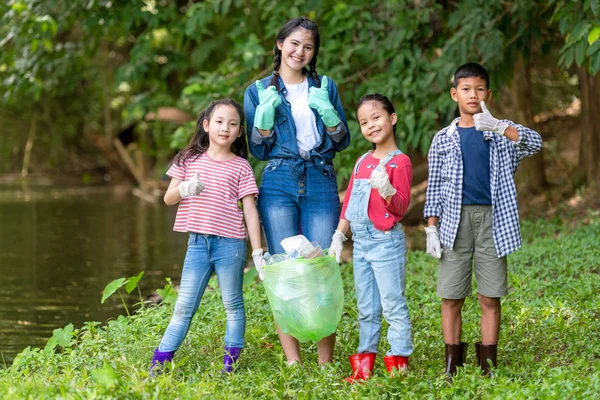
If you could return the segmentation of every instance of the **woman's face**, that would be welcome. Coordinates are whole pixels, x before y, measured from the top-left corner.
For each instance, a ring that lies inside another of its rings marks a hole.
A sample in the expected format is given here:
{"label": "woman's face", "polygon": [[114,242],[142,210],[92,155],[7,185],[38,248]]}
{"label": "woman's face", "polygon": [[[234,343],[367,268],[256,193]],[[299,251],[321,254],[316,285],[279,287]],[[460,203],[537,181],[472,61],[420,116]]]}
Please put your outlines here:
{"label": "woman's face", "polygon": [[303,28],[298,28],[285,38],[283,42],[277,42],[277,47],[281,50],[282,54],[281,56],[282,60],[281,67],[290,69],[294,71],[301,71],[305,66],[309,64],[313,57],[315,50],[315,46],[312,32]]}

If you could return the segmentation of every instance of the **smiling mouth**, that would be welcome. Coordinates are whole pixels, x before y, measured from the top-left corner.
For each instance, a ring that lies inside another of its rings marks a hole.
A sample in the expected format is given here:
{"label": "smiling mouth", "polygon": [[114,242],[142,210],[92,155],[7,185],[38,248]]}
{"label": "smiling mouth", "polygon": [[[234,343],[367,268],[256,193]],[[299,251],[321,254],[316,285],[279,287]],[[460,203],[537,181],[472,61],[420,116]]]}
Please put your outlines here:
{"label": "smiling mouth", "polygon": [[303,59],[295,57],[296,56],[290,56],[291,59],[297,62],[303,62]]}

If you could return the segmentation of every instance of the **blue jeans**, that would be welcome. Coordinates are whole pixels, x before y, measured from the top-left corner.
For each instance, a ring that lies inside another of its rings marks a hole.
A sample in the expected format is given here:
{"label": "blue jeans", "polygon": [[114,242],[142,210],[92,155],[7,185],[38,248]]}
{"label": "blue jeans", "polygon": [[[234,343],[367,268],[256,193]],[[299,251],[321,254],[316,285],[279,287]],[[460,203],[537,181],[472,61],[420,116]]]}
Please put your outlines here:
{"label": "blue jeans", "polygon": [[267,164],[264,170],[258,196],[258,208],[270,253],[275,254],[285,252],[280,244],[281,240],[295,235],[302,234],[310,241],[315,241],[324,249],[330,247],[332,236],[337,226],[341,209],[333,167],[327,166],[323,173],[311,162],[303,162],[296,166],[284,159],[272,159]]}
{"label": "blue jeans", "polygon": [[177,350],[187,334],[192,319],[199,306],[200,302],[212,273],[216,271],[226,312],[226,323],[225,346],[244,348],[245,314],[243,296],[243,272],[246,256],[246,241],[242,239],[234,239],[217,236],[194,233],[190,233],[187,252],[182,273],[180,288],[173,315],[159,346],[159,351],[164,352]]}
{"label": "blue jeans", "polygon": [[388,332],[388,341],[391,347],[386,355],[411,356],[412,350],[411,327],[405,293],[405,282],[406,244],[404,232],[400,224],[390,231],[382,231],[377,229],[371,224],[352,224],[354,247],[353,258],[355,285],[359,315],[359,325],[360,329],[358,353],[370,352],[377,353],[382,321],[382,313],[389,325]]}

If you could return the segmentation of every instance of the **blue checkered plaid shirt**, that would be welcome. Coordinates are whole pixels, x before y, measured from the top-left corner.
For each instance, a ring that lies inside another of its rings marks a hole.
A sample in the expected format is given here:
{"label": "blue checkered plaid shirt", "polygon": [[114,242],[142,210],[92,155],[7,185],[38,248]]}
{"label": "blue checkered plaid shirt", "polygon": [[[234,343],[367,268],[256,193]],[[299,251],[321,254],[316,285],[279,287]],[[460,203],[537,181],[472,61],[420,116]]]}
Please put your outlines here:
{"label": "blue checkered plaid shirt", "polygon": [[[502,257],[518,249],[522,243],[519,220],[516,190],[514,176],[520,160],[538,152],[542,146],[541,136],[536,132],[528,128],[509,121],[505,121],[518,130],[519,141],[515,142],[488,131],[483,132],[484,138],[490,142],[490,184],[493,216],[492,225],[494,239],[498,257]],[[459,135],[457,128],[458,117],[447,127],[438,132],[434,137],[428,154],[429,176],[424,213],[425,218],[436,216],[440,218],[439,226],[441,243],[452,249],[458,229],[462,207],[463,167]]]}

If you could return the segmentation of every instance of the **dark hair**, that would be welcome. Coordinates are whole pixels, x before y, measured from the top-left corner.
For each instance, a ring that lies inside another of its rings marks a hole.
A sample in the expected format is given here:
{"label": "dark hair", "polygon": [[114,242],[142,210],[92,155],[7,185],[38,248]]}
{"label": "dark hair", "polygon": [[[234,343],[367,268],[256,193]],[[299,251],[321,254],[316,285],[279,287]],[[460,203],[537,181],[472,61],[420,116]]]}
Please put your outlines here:
{"label": "dark hair", "polygon": [[308,63],[309,68],[308,73],[314,81],[316,86],[320,88],[320,84],[316,69],[318,52],[320,47],[320,36],[317,25],[312,21],[305,17],[299,17],[290,20],[285,24],[276,37],[276,42],[274,48],[274,57],[273,76],[270,85],[274,85],[278,91],[280,90],[278,81],[279,71],[281,64],[281,59],[282,51],[277,47],[277,43],[282,42],[291,34],[299,28],[302,28],[312,32],[314,43],[314,54],[309,64]]}
{"label": "dark hair", "polygon": [[240,117],[240,129],[241,135],[232,143],[231,150],[236,155],[248,160],[248,146],[245,133],[245,116],[243,108],[239,103],[231,99],[222,99],[211,102],[208,107],[199,113],[195,133],[187,146],[176,155],[174,162],[177,166],[191,158],[195,158],[206,152],[210,144],[209,135],[204,129],[203,124],[203,120],[210,120],[215,109],[219,106],[226,105],[235,107]]}
{"label": "dark hair", "polygon": [[[395,113],[395,109],[392,103],[389,98],[381,94],[377,93],[372,93],[374,94],[369,94],[362,97],[360,99],[356,109],[356,118],[358,121],[358,111],[363,104],[370,102],[374,102],[379,103],[380,106],[390,115]],[[396,136],[396,123],[393,126],[393,131],[394,139]],[[377,147],[373,144],[373,150]]]}
{"label": "dark hair", "polygon": [[459,79],[466,78],[477,77],[485,80],[487,89],[489,89],[489,76],[487,71],[484,67],[479,64],[475,63],[468,63],[459,67],[454,74],[453,81],[453,87],[457,88]]}

